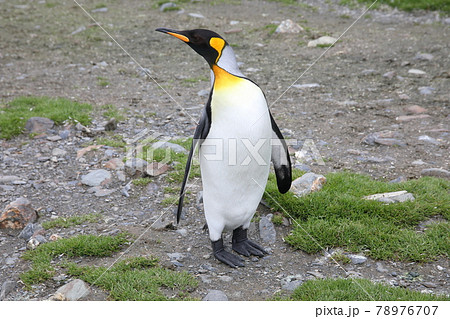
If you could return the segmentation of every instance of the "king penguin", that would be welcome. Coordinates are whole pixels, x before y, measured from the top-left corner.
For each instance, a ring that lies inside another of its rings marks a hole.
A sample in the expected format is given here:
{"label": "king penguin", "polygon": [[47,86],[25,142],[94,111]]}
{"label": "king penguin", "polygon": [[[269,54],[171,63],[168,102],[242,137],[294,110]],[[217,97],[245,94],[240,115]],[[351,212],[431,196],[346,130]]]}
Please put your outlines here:
{"label": "king penguin", "polygon": [[180,31],[159,27],[157,31],[176,37],[187,44],[207,61],[211,70],[211,81],[212,85],[209,97],[196,128],[186,167],[181,189],[177,213],[177,223],[179,222],[188,178],[195,149],[199,146],[200,167],[203,186],[203,199],[205,215],[214,256],[220,261],[234,268],[244,266],[244,259],[226,250],[223,242],[222,233],[226,231],[232,231],[232,249],[239,254],[247,257],[251,255],[262,257],[268,253],[262,246],[248,239],[247,231],[265,190],[270,168],[270,162],[273,163],[279,192],[284,193],[290,189],[292,179],[290,159],[286,143],[269,110],[264,93],[257,84],[243,75],[239,69],[232,47],[218,34],[210,30],[200,29]]}

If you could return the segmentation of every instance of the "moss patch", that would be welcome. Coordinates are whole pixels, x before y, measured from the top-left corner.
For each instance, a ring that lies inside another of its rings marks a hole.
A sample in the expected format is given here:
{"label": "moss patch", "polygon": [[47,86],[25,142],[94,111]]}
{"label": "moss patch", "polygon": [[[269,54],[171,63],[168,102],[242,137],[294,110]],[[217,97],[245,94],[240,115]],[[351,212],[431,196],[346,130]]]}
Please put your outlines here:
{"label": "moss patch", "polygon": [[283,300],[308,301],[441,301],[450,300],[450,298],[445,296],[438,296],[390,286],[378,283],[374,283],[366,279],[319,279],[317,280],[311,280],[307,281],[302,285],[295,289],[291,296]]}
{"label": "moss patch", "polygon": [[[278,193],[274,176],[270,177],[266,190],[265,199],[273,209],[284,213],[295,220],[293,232],[285,239],[290,245],[310,253],[314,253],[328,247],[341,247],[353,252],[362,252],[375,259],[390,259],[406,261],[429,261],[442,256],[448,256],[450,252],[450,239],[448,235],[450,228],[448,220],[450,216],[450,199],[448,195],[450,182],[446,180],[428,177],[397,184],[375,181],[367,176],[345,172],[326,175],[327,181],[322,190],[301,198],[295,197],[292,193],[282,194]],[[415,200],[387,205],[378,201],[366,200],[361,197],[372,194],[395,191],[406,190],[414,195]],[[437,216],[442,221],[430,222],[422,231],[417,230],[419,224]],[[294,171],[294,177],[300,176],[302,172]]]}
{"label": "moss patch", "polygon": [[32,117],[45,117],[54,121],[56,125],[61,125],[64,121],[79,122],[84,125],[88,125],[91,120],[89,115],[93,107],[89,104],[84,104],[61,98],[39,97],[19,97],[10,102],[4,107],[0,108],[0,138],[9,139],[22,133],[28,119]]}

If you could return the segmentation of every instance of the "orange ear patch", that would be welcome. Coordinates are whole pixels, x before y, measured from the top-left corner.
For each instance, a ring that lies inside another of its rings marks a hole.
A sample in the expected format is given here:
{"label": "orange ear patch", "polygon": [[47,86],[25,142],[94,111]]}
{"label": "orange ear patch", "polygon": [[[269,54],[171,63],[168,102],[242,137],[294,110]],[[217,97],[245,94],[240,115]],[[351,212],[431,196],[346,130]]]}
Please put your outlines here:
{"label": "orange ear patch", "polygon": [[217,56],[216,62],[218,61],[221,55],[223,49],[225,45],[225,41],[223,39],[215,37],[212,37],[209,43],[211,47],[215,49],[218,53],[218,58]]}

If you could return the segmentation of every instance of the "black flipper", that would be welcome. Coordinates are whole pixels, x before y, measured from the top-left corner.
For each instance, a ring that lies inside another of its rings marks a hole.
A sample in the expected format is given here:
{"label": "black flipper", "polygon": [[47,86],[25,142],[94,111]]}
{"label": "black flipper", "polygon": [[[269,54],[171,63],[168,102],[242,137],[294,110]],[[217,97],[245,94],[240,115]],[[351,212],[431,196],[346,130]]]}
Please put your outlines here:
{"label": "black flipper", "polygon": [[195,131],[191,147],[186,164],[185,171],[180,193],[177,211],[177,224],[179,222],[181,215],[185,193],[186,184],[188,179],[192,163],[193,156],[196,148],[207,136],[209,132],[211,124],[211,106],[210,106],[212,94],[212,89],[211,91],[207,103],[204,109],[198,125]]}
{"label": "black flipper", "polygon": [[248,257],[251,255],[262,257],[268,253],[264,248],[257,244],[249,240],[247,236],[247,230],[240,226],[233,231],[232,244],[233,250],[244,256]]}
{"label": "black flipper", "polygon": [[231,267],[235,268],[239,267],[243,267],[245,266],[242,259],[240,257],[233,254],[229,252],[224,249],[223,241],[222,237],[220,240],[210,242],[212,243],[212,245],[213,253],[215,257],[216,258],[223,263],[224,263]]}
{"label": "black flipper", "polygon": [[291,163],[288,148],[285,140],[272,115],[269,110],[273,135],[272,138],[272,155],[271,159],[274,166],[276,177],[278,189],[281,193],[286,193],[290,189],[292,180]]}

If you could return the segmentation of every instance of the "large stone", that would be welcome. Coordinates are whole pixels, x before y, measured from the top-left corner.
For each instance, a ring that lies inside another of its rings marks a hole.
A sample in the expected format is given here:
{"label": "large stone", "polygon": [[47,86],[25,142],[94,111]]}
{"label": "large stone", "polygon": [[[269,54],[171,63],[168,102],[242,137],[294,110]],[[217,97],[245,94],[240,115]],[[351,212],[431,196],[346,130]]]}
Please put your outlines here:
{"label": "large stone", "polygon": [[29,223],[33,223],[37,219],[37,215],[35,210],[33,209],[29,200],[25,198],[19,198],[7,205],[4,211],[0,217],[0,228],[15,229],[22,229]]}
{"label": "large stone", "polygon": [[267,243],[271,244],[275,243],[276,239],[276,231],[274,226],[271,220],[271,216],[269,216],[270,214],[267,216],[262,216],[259,222],[259,226],[260,236],[263,241]]}
{"label": "large stone", "polygon": [[228,301],[228,299],[226,295],[223,291],[217,290],[209,290],[207,295],[201,300],[206,301]]}
{"label": "large stone", "polygon": [[364,199],[369,200],[374,200],[386,203],[395,203],[409,201],[414,201],[415,199],[413,195],[414,194],[409,193],[406,191],[396,191],[398,192],[394,192],[382,193],[370,195],[363,197]]}
{"label": "large stone", "polygon": [[15,288],[16,286],[16,282],[10,280],[6,280],[2,285],[0,291],[0,301],[4,300],[8,294],[12,292]]}
{"label": "large stone", "polygon": [[99,169],[90,172],[86,175],[81,176],[81,182],[85,185],[92,186],[99,186],[104,184],[108,182],[111,178],[111,173],[108,171],[103,169]]}
{"label": "large stone", "polygon": [[309,172],[311,173],[307,173],[293,181],[290,191],[294,193],[298,197],[304,196],[312,192],[320,190],[326,182],[326,178],[322,175]]}
{"label": "large stone", "polygon": [[76,279],[59,288],[56,292],[49,300],[72,301],[76,301],[80,299],[84,298],[88,296],[90,292],[90,288],[88,284],[83,281],[79,279]]}
{"label": "large stone", "polygon": [[18,237],[27,241],[33,236],[36,235],[43,235],[45,232],[45,230],[40,224],[30,223],[29,224],[25,226],[25,227],[21,232]]}
{"label": "large stone", "polygon": [[373,145],[398,146],[406,146],[406,143],[399,139],[400,135],[399,133],[392,131],[385,130],[387,131],[383,131],[371,133],[366,136],[362,139],[362,144]]}
{"label": "large stone", "polygon": [[285,277],[286,278],[281,279],[281,286],[283,290],[292,291],[296,289],[298,287],[303,284],[304,280],[303,276],[300,274],[296,274],[298,275],[293,275]]}
{"label": "large stone", "polygon": [[360,255],[356,255],[350,254],[348,256],[353,264],[361,264],[367,261],[367,257]]}
{"label": "large stone", "polygon": [[165,141],[160,141],[153,143],[151,146],[152,149],[170,149],[176,152],[177,153],[182,153],[187,154],[188,152],[185,148],[178,144],[173,143]]}
{"label": "large stone", "polygon": [[42,117],[32,117],[27,120],[27,122],[25,126],[26,130],[30,132],[31,133],[42,133],[47,131],[53,127],[54,126],[54,122],[50,119]]}
{"label": "large stone", "polygon": [[315,40],[309,41],[307,46],[309,47],[326,46],[330,46],[334,44],[337,40],[338,39],[328,36],[323,36]]}
{"label": "large stone", "polygon": [[450,171],[444,170],[446,169],[436,168],[427,168],[429,169],[424,169],[421,171],[421,175],[424,176],[430,176],[437,177],[450,178]]}

